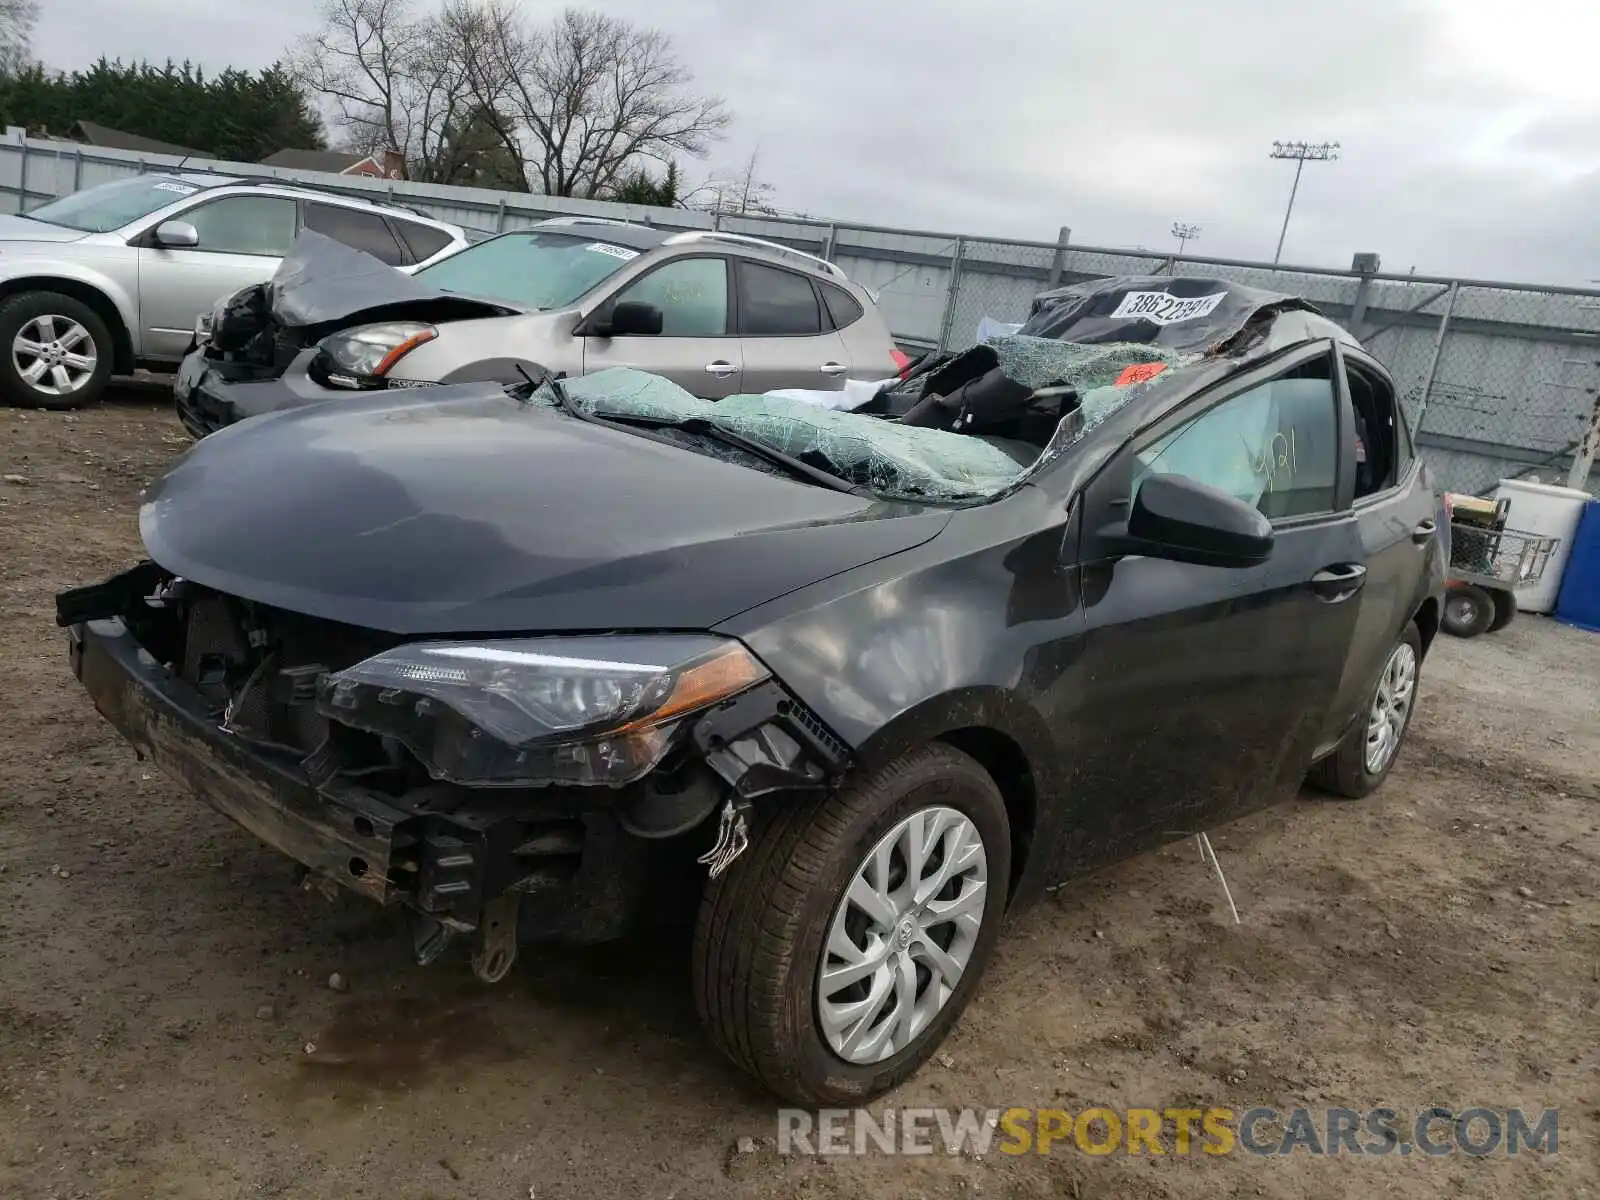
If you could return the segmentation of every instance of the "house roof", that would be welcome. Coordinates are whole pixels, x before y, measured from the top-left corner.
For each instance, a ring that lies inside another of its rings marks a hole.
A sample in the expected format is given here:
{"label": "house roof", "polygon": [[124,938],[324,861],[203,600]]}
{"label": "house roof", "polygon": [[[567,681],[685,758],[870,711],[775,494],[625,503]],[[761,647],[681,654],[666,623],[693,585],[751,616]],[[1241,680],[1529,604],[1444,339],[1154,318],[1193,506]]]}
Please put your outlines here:
{"label": "house roof", "polygon": [[95,122],[78,120],[68,129],[68,137],[73,140],[96,146],[140,152],[184,155],[188,156],[205,155],[204,151],[118,130]]}
{"label": "house roof", "polygon": [[341,151],[288,148],[279,150],[260,161],[260,165],[280,167],[291,169],[342,173],[371,156]]}

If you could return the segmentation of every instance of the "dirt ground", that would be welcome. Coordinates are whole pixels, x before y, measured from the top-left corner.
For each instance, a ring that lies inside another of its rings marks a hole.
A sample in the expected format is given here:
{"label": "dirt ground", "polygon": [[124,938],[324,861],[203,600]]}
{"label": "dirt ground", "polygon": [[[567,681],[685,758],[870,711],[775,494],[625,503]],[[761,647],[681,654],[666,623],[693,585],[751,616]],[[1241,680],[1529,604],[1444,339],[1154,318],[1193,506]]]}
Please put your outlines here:
{"label": "dirt ground", "polygon": [[906,1106],[1278,1106],[1560,1108],[1559,1157],[1429,1158],[1088,1157],[1068,1145],[1047,1156],[779,1157],[775,1105],[715,1056],[693,1018],[683,941],[528,955],[499,987],[479,985],[460,957],[416,969],[395,915],[293,887],[289,864],[135,759],[73,683],[51,603],[58,588],[99,578],[137,557],[136,492],[187,444],[158,390],[122,391],[103,407],[72,416],[0,410],[0,963],[0,1197],[324,1198],[856,1198],[1596,1196],[1600,1177],[1600,639],[1534,616],[1473,643],[1442,638],[1425,665],[1422,708],[1403,760],[1382,793],[1362,803],[1300,799],[1221,830],[1214,839],[1244,921],[1237,927],[1190,842],[1148,854],[1067,890],[1013,921],[984,987],[939,1059],[886,1102]]}

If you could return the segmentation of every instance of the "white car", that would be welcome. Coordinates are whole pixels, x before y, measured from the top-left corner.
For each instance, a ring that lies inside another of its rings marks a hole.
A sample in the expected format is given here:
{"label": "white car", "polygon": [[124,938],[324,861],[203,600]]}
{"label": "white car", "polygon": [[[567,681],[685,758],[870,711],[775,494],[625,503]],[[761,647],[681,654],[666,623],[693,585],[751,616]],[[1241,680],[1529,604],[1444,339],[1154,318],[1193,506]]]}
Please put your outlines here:
{"label": "white car", "polygon": [[98,399],[112,375],[129,373],[136,367],[173,369],[189,347],[196,319],[222,297],[269,278],[301,230],[315,230],[400,268],[434,262],[478,239],[467,230],[408,209],[278,181],[198,173],[145,174],[85,189],[19,215],[0,217],[0,398],[23,407],[76,408]]}

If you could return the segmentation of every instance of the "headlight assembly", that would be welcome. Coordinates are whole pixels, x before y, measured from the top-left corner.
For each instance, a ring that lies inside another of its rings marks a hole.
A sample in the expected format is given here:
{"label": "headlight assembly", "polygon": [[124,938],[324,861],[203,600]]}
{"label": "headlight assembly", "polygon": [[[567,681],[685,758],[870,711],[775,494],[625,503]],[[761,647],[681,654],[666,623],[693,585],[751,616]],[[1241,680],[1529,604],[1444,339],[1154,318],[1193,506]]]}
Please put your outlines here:
{"label": "headlight assembly", "polygon": [[437,329],[431,325],[415,322],[389,322],[358,327],[329,335],[318,344],[325,362],[327,381],[334,385],[355,388],[377,387],[397,362],[413,349],[437,337]]}
{"label": "headlight assembly", "polygon": [[621,786],[646,775],[668,751],[681,719],[765,680],[770,673],[738,642],[704,635],[614,636],[408,643],[321,679],[317,709],[339,723],[400,741],[438,779],[475,786],[522,786],[554,783]]}

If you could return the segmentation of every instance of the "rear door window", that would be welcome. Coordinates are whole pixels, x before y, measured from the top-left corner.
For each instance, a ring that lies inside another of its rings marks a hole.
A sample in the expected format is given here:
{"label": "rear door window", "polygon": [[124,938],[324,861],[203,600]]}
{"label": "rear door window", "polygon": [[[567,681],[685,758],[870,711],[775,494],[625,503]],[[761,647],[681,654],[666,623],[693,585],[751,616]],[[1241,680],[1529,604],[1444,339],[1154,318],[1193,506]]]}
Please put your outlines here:
{"label": "rear door window", "polygon": [[383,218],[376,213],[310,201],[307,205],[306,227],[373,255],[390,266],[406,265],[410,260]]}
{"label": "rear door window", "polygon": [[1347,357],[1345,361],[1356,435],[1356,475],[1355,496],[1357,500],[1392,488],[1405,476],[1411,461],[1411,447],[1392,388],[1383,377],[1363,364]]}
{"label": "rear door window", "polygon": [[811,282],[806,276],[740,259],[737,265],[738,277],[740,334],[744,336],[796,336],[815,335],[823,332],[819,301]]}

